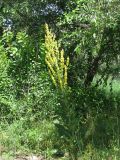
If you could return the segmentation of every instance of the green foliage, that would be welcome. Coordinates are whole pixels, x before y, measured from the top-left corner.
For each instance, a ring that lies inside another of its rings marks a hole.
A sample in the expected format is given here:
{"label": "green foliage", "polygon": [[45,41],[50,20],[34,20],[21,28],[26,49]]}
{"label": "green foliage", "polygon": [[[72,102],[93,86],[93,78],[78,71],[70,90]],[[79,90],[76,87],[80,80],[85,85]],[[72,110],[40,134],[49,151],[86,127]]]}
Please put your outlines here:
{"label": "green foliage", "polygon": [[77,159],[77,155],[79,155],[78,153],[83,151],[85,148],[87,144],[92,144],[97,148],[102,148],[106,147],[111,146],[111,141],[116,141],[116,145],[118,145],[120,137],[118,131],[119,133],[119,129],[117,130],[115,129],[119,128],[119,116],[118,116],[120,111],[119,108],[119,98],[114,95],[108,94],[102,89],[91,88],[87,89],[82,88],[78,90],[75,89],[71,90],[63,92],[65,93],[60,94],[58,99],[60,104],[57,106],[55,112],[57,116],[57,120],[54,122],[57,129],[64,148],[70,153],[71,160],[72,159]]}
{"label": "green foliage", "polygon": [[2,130],[0,130],[1,135],[0,139],[1,143],[5,148],[6,146],[6,152],[10,150],[14,150],[15,151],[14,155],[18,153],[16,152],[26,152],[26,153],[31,151],[35,153],[41,152],[41,154],[47,154],[46,152],[48,148],[52,150],[54,145],[53,142],[53,141],[55,138],[55,132],[54,125],[50,122],[46,121],[46,120],[41,122],[41,124],[34,123],[34,125],[30,126],[29,128],[27,123],[26,125],[26,120],[22,118],[20,119],[22,120],[13,122],[12,124],[2,128]]}
{"label": "green foliage", "polygon": [[[85,0],[63,1],[59,0],[55,1],[31,1],[27,0],[19,1],[6,1],[0,1],[0,91],[0,152],[1,150],[1,145],[6,148],[6,152],[14,154],[21,153],[30,153],[43,154],[46,159],[53,159],[61,155],[65,155],[62,159],[78,160],[79,158],[84,160],[91,159],[95,160],[104,159],[119,159],[120,139],[120,106],[119,72],[120,34],[120,4],[118,0],[102,0],[98,1],[94,0]],[[59,75],[61,80],[65,79],[63,83],[67,82],[67,86],[62,90],[56,89],[52,84],[48,72],[48,68],[59,85]],[[45,32],[44,27],[44,21],[54,30],[48,32],[48,38],[44,39]],[[66,72],[66,61],[68,55],[70,62],[68,70]],[[51,64],[52,70],[50,66],[46,66],[45,59]],[[10,20],[11,26],[7,24]],[[54,58],[58,59],[53,63]],[[56,35],[56,37],[52,33],[53,31]],[[54,76],[52,71],[55,71]]]}
{"label": "green foliage", "polygon": [[[116,0],[103,2],[102,0],[98,2],[94,0],[90,1],[76,1],[76,7],[70,12],[64,14],[64,18],[62,18],[58,25],[61,31],[60,32],[61,43],[65,46],[65,52],[67,52],[70,58],[70,61],[72,64],[69,75],[69,81],[70,85],[83,84],[81,85],[89,86],[92,82],[97,73],[100,73],[103,80],[108,78],[108,74],[113,74],[117,71],[118,72],[119,65],[118,64],[119,50],[120,52],[119,43],[120,39],[119,32],[120,29],[119,24],[119,2]],[[113,66],[117,66],[113,69]]]}
{"label": "green foliage", "polygon": [[[48,74],[47,74],[45,66],[45,62],[42,61],[43,58],[38,55],[38,59],[36,60],[35,50],[34,49],[34,45],[32,45],[32,41],[30,37],[24,32],[19,32],[15,35],[11,32],[6,31],[1,38],[0,45],[1,52],[0,67],[1,78],[0,85],[1,89],[0,98],[0,118],[1,122],[0,137],[0,144],[7,148],[7,153],[10,150],[15,151],[14,155],[20,150],[26,152],[34,151],[35,152],[40,152],[46,156],[51,155],[54,151],[53,142],[55,137],[54,126],[51,122],[51,120],[54,114],[54,107],[56,103],[56,97],[50,83]],[[41,47],[40,51],[44,54],[44,47],[40,41]],[[39,62],[37,61],[39,58]]]}

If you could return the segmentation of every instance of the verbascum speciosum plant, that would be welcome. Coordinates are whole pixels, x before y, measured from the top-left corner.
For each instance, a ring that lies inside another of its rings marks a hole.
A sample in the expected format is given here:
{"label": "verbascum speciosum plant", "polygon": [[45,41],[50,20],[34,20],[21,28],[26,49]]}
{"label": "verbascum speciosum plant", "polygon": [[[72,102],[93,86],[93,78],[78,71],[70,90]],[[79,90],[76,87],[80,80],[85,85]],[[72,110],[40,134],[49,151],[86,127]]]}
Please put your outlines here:
{"label": "verbascum speciosum plant", "polygon": [[46,32],[45,37],[45,41],[46,55],[45,60],[48,67],[49,71],[52,81],[55,86],[61,88],[59,89],[64,89],[67,85],[67,76],[69,61],[69,57],[67,57],[66,61],[64,57],[64,52],[63,48],[62,50],[58,49],[60,48],[60,46],[56,40],[55,34],[52,33],[47,24],[45,24],[45,28]]}

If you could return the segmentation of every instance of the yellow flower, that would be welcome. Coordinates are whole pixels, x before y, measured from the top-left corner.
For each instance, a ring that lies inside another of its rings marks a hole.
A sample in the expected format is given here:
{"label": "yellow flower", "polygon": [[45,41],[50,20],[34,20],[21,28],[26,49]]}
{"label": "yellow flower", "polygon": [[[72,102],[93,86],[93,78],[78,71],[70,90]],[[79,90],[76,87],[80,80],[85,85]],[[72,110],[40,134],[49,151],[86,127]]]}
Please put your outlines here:
{"label": "yellow flower", "polygon": [[45,24],[46,35],[45,36],[45,40],[46,54],[45,61],[48,67],[49,73],[51,77],[53,83],[56,87],[60,87],[60,89],[62,89],[66,87],[67,83],[67,73],[69,62],[69,56],[67,59],[65,64],[64,51],[62,48],[61,52],[59,48],[60,46],[56,40],[54,39],[56,38],[54,34],[52,33],[47,24]]}

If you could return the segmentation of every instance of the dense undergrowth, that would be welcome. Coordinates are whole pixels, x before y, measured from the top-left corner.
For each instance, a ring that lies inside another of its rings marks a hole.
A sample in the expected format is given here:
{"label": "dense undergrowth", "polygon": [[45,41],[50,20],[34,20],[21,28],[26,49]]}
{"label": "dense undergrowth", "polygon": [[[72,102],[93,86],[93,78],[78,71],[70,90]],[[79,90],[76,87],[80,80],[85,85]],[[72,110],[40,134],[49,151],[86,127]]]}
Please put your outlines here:
{"label": "dense undergrowth", "polygon": [[[13,157],[18,154],[31,154],[29,153],[40,154],[46,158],[51,159],[55,157],[64,156],[67,160],[67,155],[68,151],[66,148],[70,149],[70,145],[72,150],[73,144],[77,147],[74,148],[79,150],[78,155],[84,160],[90,159],[92,157],[93,160],[105,159],[105,160],[109,157],[112,157],[112,159],[119,159],[120,139],[120,131],[119,127],[120,117],[119,118],[120,113],[119,104],[120,100],[119,93],[113,94],[110,92],[99,89],[93,94],[93,88],[88,94],[84,93],[75,93],[75,90],[71,95],[69,92],[68,102],[64,104],[60,107],[60,104],[56,101],[62,98],[60,94],[58,99],[54,97],[54,103],[47,101],[48,108],[43,108],[44,104],[37,103],[35,108],[35,102],[34,100],[38,98],[38,102],[41,101],[41,94],[36,96],[36,97],[32,102],[28,101],[30,95],[28,95],[23,99],[15,103],[15,102],[11,105],[7,106],[9,110],[6,116],[2,109],[2,115],[0,131],[0,139],[1,145],[4,149],[0,151],[4,156],[8,155]],[[61,121],[58,116],[57,118],[58,111],[60,116],[66,116],[65,121]],[[61,109],[59,111],[55,109],[57,104]],[[52,96],[48,91],[49,99],[51,95],[52,101],[55,93]],[[72,110],[68,112],[67,106],[64,105],[68,105]],[[83,95],[89,96],[89,100],[85,101],[87,99]],[[84,105],[85,111],[79,106]],[[79,101],[78,102],[75,107],[75,101]],[[27,110],[23,110],[28,106]],[[85,112],[88,111],[87,115]],[[114,90],[114,84],[113,87]],[[75,130],[78,129],[78,131]]]}
{"label": "dense undergrowth", "polygon": [[[21,59],[17,59],[22,53],[24,55],[28,49],[30,41],[25,34],[18,33],[17,37],[16,44],[12,42],[11,50],[15,50],[14,54],[9,60],[6,55],[9,53],[7,49],[2,46],[3,38],[1,41],[1,50],[3,54],[1,54],[1,64],[0,68],[1,76],[0,89],[1,87],[0,100],[0,118],[1,122],[0,127],[0,147],[1,154],[5,157],[14,157],[18,154],[37,154],[42,155],[47,159],[51,159],[57,157],[64,157],[61,159],[69,159],[76,160],[79,156],[83,160],[93,159],[94,160],[98,160],[102,158],[104,160],[110,157],[114,160],[119,159],[120,139],[120,97],[119,80],[108,80],[106,85],[103,80],[100,86],[95,86],[95,81],[87,88],[78,83],[71,87],[67,86],[62,90],[52,85],[46,69],[45,64],[34,62],[29,59],[28,70],[26,70],[25,62]],[[6,43],[11,43],[12,33],[8,31],[8,35],[4,35],[6,39]],[[19,71],[19,63],[23,64]],[[23,46],[17,49],[21,42]],[[44,46],[42,51],[44,54]],[[15,57],[16,61],[12,61]],[[14,69],[15,66],[18,70]]]}

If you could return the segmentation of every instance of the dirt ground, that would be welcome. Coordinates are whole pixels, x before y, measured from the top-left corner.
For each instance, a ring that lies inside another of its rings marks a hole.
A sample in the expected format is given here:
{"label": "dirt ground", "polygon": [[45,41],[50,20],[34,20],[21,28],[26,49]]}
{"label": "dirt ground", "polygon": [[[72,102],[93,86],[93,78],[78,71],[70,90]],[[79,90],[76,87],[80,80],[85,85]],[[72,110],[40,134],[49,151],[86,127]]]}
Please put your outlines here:
{"label": "dirt ground", "polygon": [[45,160],[42,156],[38,156],[32,155],[34,156],[18,156],[15,158],[9,157],[11,158],[7,157],[0,156],[0,160]]}

